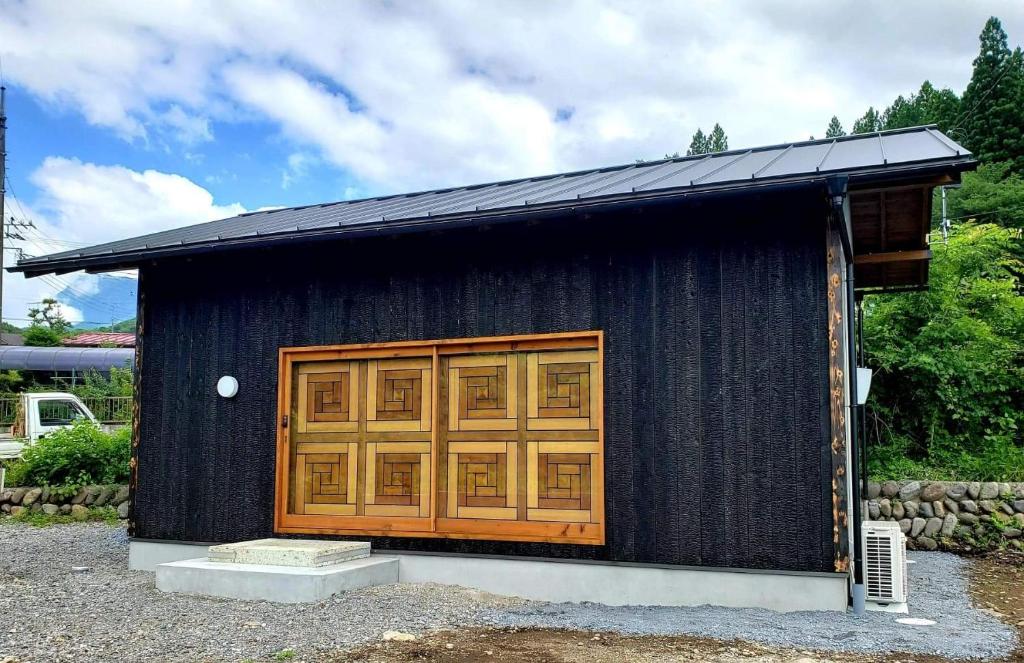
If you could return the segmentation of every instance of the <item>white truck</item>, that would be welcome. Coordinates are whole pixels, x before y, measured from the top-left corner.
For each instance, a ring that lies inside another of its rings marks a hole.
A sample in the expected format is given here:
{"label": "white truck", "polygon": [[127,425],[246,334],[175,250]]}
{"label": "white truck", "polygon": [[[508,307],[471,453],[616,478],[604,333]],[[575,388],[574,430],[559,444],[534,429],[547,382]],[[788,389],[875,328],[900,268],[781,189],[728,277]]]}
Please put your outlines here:
{"label": "white truck", "polygon": [[69,427],[77,420],[86,419],[98,423],[94,415],[84,403],[74,394],[59,392],[22,393],[18,403],[14,421],[9,432],[0,433],[0,459],[10,459],[19,457],[25,446],[34,443],[52,431]]}

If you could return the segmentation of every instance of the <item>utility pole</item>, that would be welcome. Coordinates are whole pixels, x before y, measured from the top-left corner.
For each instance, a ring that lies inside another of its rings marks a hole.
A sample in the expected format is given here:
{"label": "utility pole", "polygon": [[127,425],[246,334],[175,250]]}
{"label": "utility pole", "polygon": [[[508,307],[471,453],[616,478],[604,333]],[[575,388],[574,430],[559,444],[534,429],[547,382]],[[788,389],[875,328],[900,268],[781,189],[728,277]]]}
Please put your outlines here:
{"label": "utility pole", "polygon": [[4,243],[5,229],[4,224],[5,218],[6,154],[6,121],[5,102],[6,88],[0,83],[0,324],[3,319],[3,299]]}

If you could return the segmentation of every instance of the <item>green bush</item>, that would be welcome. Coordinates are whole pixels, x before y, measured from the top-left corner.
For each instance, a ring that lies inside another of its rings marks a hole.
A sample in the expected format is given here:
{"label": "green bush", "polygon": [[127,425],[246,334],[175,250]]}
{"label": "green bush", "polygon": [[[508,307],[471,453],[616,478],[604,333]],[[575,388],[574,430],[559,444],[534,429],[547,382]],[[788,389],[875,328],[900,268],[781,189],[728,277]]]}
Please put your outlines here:
{"label": "green bush", "polygon": [[125,483],[128,479],[131,450],[131,432],[127,427],[110,434],[105,433],[88,420],[78,420],[69,428],[55,431],[24,450],[21,461],[10,467],[9,476],[11,485],[25,485],[48,486],[72,491],[84,485]]}
{"label": "green bush", "polygon": [[877,479],[898,478],[1011,481],[1024,479],[1024,448],[1020,434],[1024,426],[1024,299],[1020,277],[1024,270],[1020,232],[990,224],[968,223],[955,227],[946,245],[936,246],[928,291],[868,298],[865,302],[864,339],[868,365],[876,369],[867,410],[870,470]]}

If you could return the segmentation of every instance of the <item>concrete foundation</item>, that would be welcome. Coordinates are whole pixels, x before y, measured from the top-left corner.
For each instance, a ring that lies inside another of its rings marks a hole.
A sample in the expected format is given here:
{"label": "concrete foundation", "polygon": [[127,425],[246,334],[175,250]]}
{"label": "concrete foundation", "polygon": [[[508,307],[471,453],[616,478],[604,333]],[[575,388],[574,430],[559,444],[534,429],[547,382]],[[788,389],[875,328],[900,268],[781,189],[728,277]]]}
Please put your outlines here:
{"label": "concrete foundation", "polygon": [[292,566],[245,564],[209,561],[205,557],[161,564],[156,567],[156,588],[162,591],[196,594],[246,600],[261,600],[285,603],[315,602],[324,600],[337,593],[369,586],[399,582],[399,561],[392,557],[374,556],[319,568],[307,568]]}
{"label": "concrete foundation", "polygon": [[429,582],[466,586],[497,594],[554,602],[593,602],[608,605],[625,605],[759,607],[782,612],[799,611],[845,611],[847,607],[847,576],[842,574],[799,574],[642,566],[476,557],[396,554],[386,553],[400,559],[400,582]]}
{"label": "concrete foundation", "polygon": [[166,563],[199,558],[207,556],[208,545],[199,544],[132,540],[129,544],[129,551],[128,566],[129,570],[155,572],[158,565]]}
{"label": "concrete foundation", "polygon": [[[848,578],[845,574],[733,571],[704,568],[686,568],[443,555],[388,553],[374,553],[366,562],[386,558],[394,561],[396,573],[393,579],[380,582],[430,582],[465,586],[497,594],[554,602],[579,602],[588,601],[610,605],[629,605],[759,607],[783,612],[808,610],[845,611],[847,607]],[[131,541],[129,563],[131,569],[154,570],[159,563],[191,558],[205,554],[205,547],[179,544]],[[227,563],[203,562],[222,569]],[[255,582],[263,576],[251,576]]]}

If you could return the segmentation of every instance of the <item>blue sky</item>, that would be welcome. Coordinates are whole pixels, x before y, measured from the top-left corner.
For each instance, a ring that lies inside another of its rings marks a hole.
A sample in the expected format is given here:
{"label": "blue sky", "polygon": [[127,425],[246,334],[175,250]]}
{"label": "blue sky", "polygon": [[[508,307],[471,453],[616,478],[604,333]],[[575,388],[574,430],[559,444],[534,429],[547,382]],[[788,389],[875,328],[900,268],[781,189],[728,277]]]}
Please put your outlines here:
{"label": "blue sky", "polygon": [[[263,207],[298,205],[622,163],[684,150],[694,130],[722,122],[733,148],[820,136],[834,113],[848,127],[869,105],[884,106],[899,94],[911,93],[926,79],[961,92],[969,77],[980,29],[990,14],[1000,15],[1013,45],[1024,41],[1024,3],[1013,0],[903,2],[843,0],[828,3],[764,0],[700,3],[569,0],[565,2],[273,2],[257,0],[68,3],[52,0],[0,0],[0,58],[8,91],[8,171],[12,192],[5,213],[36,225],[8,244],[34,255],[220,218]],[[70,319],[126,317],[133,308],[131,284],[72,273],[42,280],[5,274],[3,318],[20,324],[30,304],[58,291]]]}

